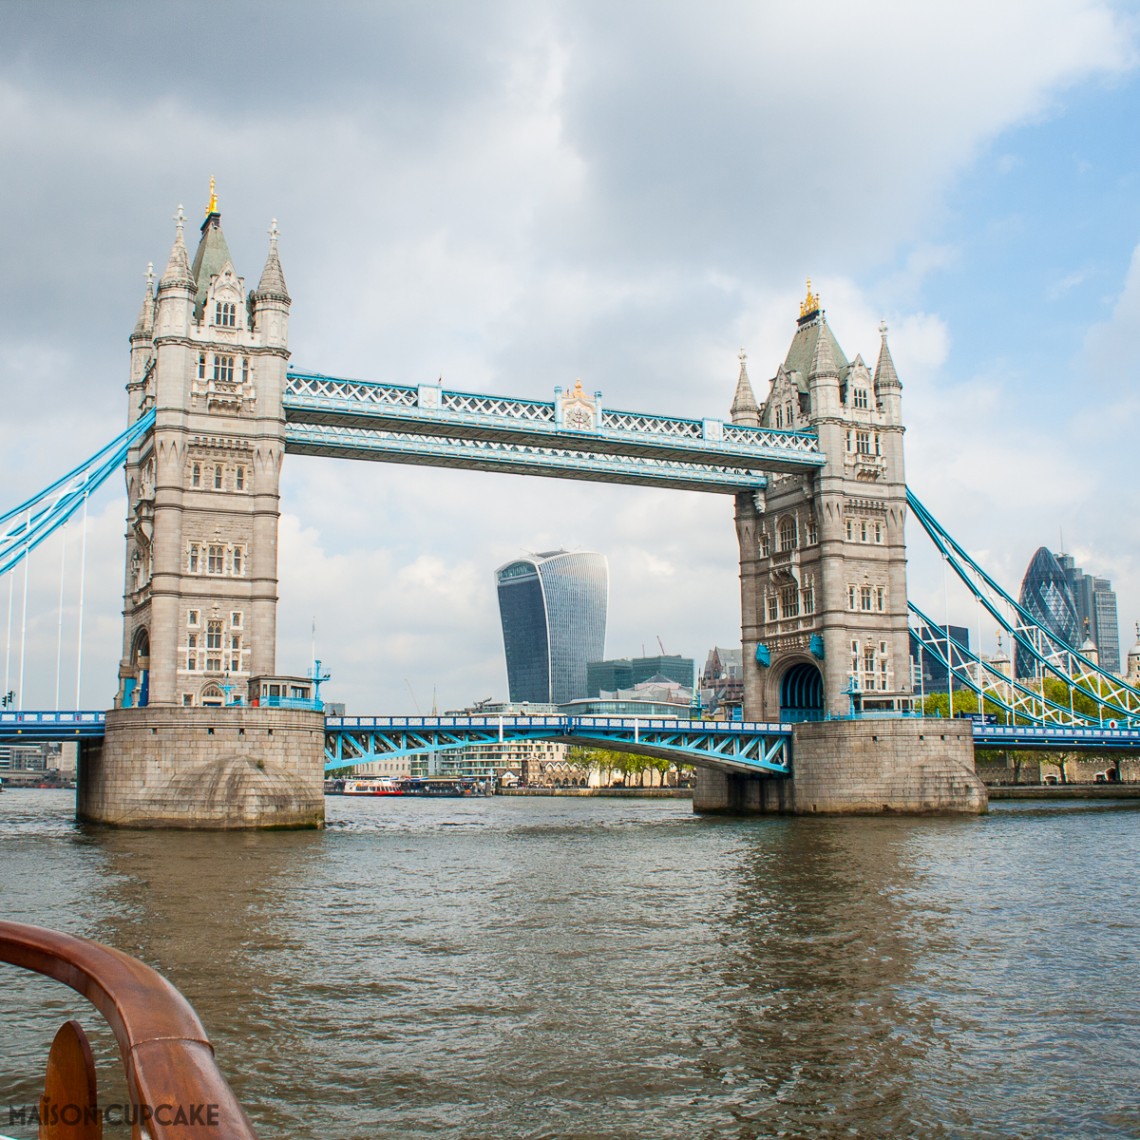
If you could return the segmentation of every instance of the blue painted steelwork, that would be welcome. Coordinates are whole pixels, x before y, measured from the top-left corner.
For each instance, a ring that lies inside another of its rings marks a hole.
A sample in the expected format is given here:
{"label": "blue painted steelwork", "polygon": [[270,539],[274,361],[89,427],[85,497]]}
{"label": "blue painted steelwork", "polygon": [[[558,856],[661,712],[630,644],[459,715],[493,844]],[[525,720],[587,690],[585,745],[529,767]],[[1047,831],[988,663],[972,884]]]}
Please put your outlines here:
{"label": "blue painted steelwork", "polygon": [[[1046,629],[1038,625],[1032,615],[1001,588],[967,553],[908,490],[907,498],[910,508],[940,552],[967,588],[1009,635],[1011,647],[1016,643],[1019,654],[1034,662],[1039,684],[1049,674],[1090,699],[1098,707],[1100,720],[1140,718],[1140,691],[1104,669]],[[966,668],[945,662],[959,680],[966,680]],[[1043,711],[1040,718],[1049,719],[1048,713]],[[1041,704],[1041,694],[1036,694],[1037,704]],[[911,612],[919,613],[911,604]]]}
{"label": "blue painted steelwork", "polygon": [[561,423],[560,404],[447,391],[433,386],[386,385],[290,371],[284,400],[287,450],[292,453],[313,454],[730,493],[764,488],[768,471],[804,471],[824,466],[815,434],[599,409],[600,426],[586,431]]}
{"label": "blue painted steelwork", "polygon": [[1116,749],[1134,751],[1140,750],[1140,722],[1132,727],[1063,725],[990,725],[975,723],[973,728],[974,744],[976,750],[1002,750],[1007,749],[1063,751],[1103,751]]}
{"label": "blue painted steelwork", "polygon": [[100,710],[72,711],[36,711],[23,710],[11,712],[0,711],[0,743],[35,743],[80,739],[101,738],[104,734],[106,713]]}
{"label": "blue painted steelwork", "polygon": [[635,752],[688,763],[759,775],[787,776],[790,771],[792,725],[743,722],[698,721],[663,719],[552,716],[544,717],[326,717],[326,773],[378,760],[470,746],[524,740],[549,740],[572,744],[597,744],[613,750]]}
{"label": "blue painted steelwork", "polygon": [[[934,641],[922,640],[923,648],[961,684],[1007,714],[1009,721],[1037,725],[1076,724],[1099,724],[1101,719],[1082,716],[1068,706],[1060,705],[1044,697],[1041,692],[1002,672],[990,662],[983,660],[952,636],[940,634]],[[934,628],[931,619],[913,603],[908,601],[908,610],[929,628]],[[943,654],[940,645],[948,645],[948,652]],[[949,662],[949,656],[954,656],[954,665]]]}
{"label": "blue painted steelwork", "polygon": [[143,415],[125,431],[73,470],[30,499],[0,516],[0,575],[12,570],[33,550],[64,524],[83,504],[89,495],[111,475],[121,469],[129,449],[153,427],[156,413],[152,410]]}

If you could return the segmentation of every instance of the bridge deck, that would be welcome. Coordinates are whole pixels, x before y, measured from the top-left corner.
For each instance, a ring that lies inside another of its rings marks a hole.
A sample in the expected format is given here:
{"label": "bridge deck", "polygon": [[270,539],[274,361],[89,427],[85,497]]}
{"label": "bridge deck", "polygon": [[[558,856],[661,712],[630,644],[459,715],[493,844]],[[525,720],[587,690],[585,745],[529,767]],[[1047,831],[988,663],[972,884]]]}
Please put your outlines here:
{"label": "bridge deck", "polygon": [[765,471],[803,471],[825,465],[814,434],[747,427],[711,420],[696,420],[602,409],[598,426],[584,431],[560,422],[560,404],[448,391],[435,387],[379,384],[290,371],[284,399],[288,452],[486,470],[729,493],[766,486]]}

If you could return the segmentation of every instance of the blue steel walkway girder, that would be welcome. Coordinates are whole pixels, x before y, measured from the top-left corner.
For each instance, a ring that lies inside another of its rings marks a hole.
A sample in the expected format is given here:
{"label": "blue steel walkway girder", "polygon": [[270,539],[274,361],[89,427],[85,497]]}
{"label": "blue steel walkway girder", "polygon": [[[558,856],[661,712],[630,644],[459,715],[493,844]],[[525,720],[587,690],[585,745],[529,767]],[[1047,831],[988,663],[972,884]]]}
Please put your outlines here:
{"label": "blue steel walkway girder", "polygon": [[813,434],[601,409],[597,429],[581,430],[560,422],[558,403],[452,392],[431,386],[386,385],[290,371],[284,400],[287,452],[355,458],[733,493],[764,488],[767,472],[801,472],[821,468],[826,461]]}
{"label": "blue steel walkway girder", "polygon": [[326,772],[342,770],[373,761],[479,745],[535,740],[555,741],[572,745],[593,745],[615,750],[656,756],[678,763],[701,765],[760,776],[786,776],[790,774],[792,725],[659,719],[550,716],[546,717],[330,717],[326,718]]}

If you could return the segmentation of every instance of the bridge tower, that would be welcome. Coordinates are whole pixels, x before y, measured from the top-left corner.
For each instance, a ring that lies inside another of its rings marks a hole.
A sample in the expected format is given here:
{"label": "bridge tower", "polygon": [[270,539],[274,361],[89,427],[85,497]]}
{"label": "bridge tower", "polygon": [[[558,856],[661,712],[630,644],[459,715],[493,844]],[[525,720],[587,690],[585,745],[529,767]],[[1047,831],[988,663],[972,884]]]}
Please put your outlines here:
{"label": "bridge tower", "polygon": [[885,324],[874,373],[860,356],[847,360],[809,283],[792,342],[762,404],[756,400],[742,356],[731,418],[736,424],[816,432],[827,465],[808,475],[770,473],[765,490],[736,496],[736,523],[740,553],[745,720],[795,722],[790,777],[763,779],[699,770],[693,807],[700,812],[867,813],[890,811],[972,814],[986,809],[986,790],[975,774],[970,724],[901,716],[912,704],[907,613],[905,527],[906,511],[901,386],[887,343]]}
{"label": "bridge tower", "polygon": [[131,422],[154,407],[156,428],[129,456],[126,469],[128,500],[123,653],[115,707],[224,705],[226,687],[238,686],[243,693],[250,678],[275,671],[279,481],[284,445],[282,401],[288,356],[287,337],[290,302],[278,254],[276,224],[272,227],[267,259],[257,288],[249,292],[232,263],[215,197],[212,192],[193,263],[188,259],[180,207],[173,247],[154,296],[149,280],[139,319],[131,338],[131,371],[127,389]]}
{"label": "bridge tower", "polygon": [[271,227],[267,257],[256,289],[249,291],[231,260],[211,179],[211,196],[192,263],[185,243],[183,210],[179,206],[173,248],[156,288],[150,271],[141,311],[131,338],[128,412],[131,423],[154,408],[155,426],[128,455],[126,469],[128,502],[123,642],[118,687],[102,747],[90,750],[81,765],[78,804],[81,818],[126,825],[203,827],[312,826],[322,821],[323,715],[311,707],[252,707],[249,681],[275,674],[279,481],[285,445],[284,412],[290,300],[278,254],[276,222]]}
{"label": "bridge tower", "polygon": [[792,342],[761,406],[756,403],[743,360],[731,415],[734,422],[817,433],[827,466],[808,475],[771,475],[765,493],[737,495],[736,522],[740,548],[745,716],[757,720],[810,720],[862,711],[902,711],[912,700],[906,595],[905,484],[900,384],[888,346],[885,324],[874,374],[859,356],[848,362],[809,283]]}

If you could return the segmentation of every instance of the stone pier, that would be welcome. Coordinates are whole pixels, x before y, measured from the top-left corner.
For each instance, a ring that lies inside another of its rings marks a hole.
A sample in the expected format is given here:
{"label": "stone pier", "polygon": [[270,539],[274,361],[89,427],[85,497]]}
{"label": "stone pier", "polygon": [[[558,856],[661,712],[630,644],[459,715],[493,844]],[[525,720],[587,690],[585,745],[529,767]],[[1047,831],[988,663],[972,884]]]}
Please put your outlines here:
{"label": "stone pier", "polygon": [[76,816],[81,820],[127,827],[219,830],[249,828],[313,828],[323,826],[324,715],[318,711],[247,707],[177,709],[150,707],[109,711],[103,743],[88,745],[80,754]]}
{"label": "stone pier", "polygon": [[980,814],[988,809],[986,788],[975,772],[971,722],[933,718],[899,718],[893,719],[805,722],[795,727],[790,778],[760,778],[699,768],[694,792],[694,811],[708,814],[851,815],[897,813],[923,815]]}

